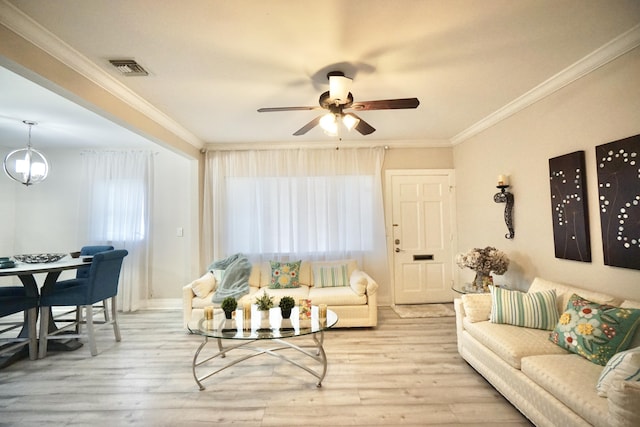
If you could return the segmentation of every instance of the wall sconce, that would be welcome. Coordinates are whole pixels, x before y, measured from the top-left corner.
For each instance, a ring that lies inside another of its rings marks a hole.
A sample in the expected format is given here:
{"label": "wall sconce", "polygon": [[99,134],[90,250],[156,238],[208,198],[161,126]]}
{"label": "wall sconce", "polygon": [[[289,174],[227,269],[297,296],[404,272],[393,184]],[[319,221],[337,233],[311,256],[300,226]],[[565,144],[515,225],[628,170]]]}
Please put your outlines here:
{"label": "wall sconce", "polygon": [[505,238],[509,239],[513,239],[514,235],[513,218],[512,213],[514,202],[514,198],[513,194],[508,191],[506,191],[509,187],[507,179],[505,175],[499,175],[497,188],[499,188],[501,192],[494,194],[494,202],[499,203],[506,203],[504,213],[504,217],[506,225],[508,229],[509,233],[505,234]]}

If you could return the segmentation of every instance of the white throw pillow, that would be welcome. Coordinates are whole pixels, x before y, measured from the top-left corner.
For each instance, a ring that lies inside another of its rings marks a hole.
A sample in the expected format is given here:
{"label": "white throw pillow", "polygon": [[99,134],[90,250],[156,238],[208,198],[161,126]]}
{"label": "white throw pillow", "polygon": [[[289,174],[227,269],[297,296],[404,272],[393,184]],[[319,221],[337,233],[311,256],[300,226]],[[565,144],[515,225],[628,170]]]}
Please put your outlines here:
{"label": "white throw pillow", "polygon": [[200,298],[204,298],[205,297],[214,290],[217,282],[212,272],[207,272],[200,278],[195,280],[191,283],[191,287],[195,295]]}
{"label": "white throw pillow", "polygon": [[489,320],[491,311],[492,301],[491,297],[489,293],[483,294],[470,294],[463,294],[461,297],[463,304],[465,314],[471,323]]}
{"label": "white throw pillow", "polygon": [[596,389],[599,396],[603,397],[607,397],[608,392],[614,382],[621,381],[625,381],[640,382],[640,347],[639,347],[616,353],[607,363],[603,369],[596,385]]}
{"label": "white throw pillow", "polygon": [[640,383],[627,381],[619,381],[612,386],[609,392],[608,403],[609,414],[610,416],[609,422],[612,427],[636,427],[640,425]]}
{"label": "white throw pillow", "polygon": [[353,291],[360,296],[364,295],[366,291],[368,283],[368,280],[364,273],[360,270],[355,270],[352,274],[350,278],[350,285]]}

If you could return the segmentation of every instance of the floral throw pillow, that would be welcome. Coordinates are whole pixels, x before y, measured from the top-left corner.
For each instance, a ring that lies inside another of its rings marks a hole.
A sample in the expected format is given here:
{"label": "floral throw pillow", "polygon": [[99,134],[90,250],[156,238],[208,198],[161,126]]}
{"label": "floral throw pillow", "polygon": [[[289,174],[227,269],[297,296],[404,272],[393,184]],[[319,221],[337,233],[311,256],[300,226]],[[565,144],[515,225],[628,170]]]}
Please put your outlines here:
{"label": "floral throw pillow", "polygon": [[573,293],[568,303],[566,309],[559,319],[557,326],[550,335],[549,339],[556,344],[572,352],[582,356],[594,363],[604,366],[613,355],[627,348],[636,329],[640,324],[640,309],[623,308],[600,304],[587,300]]}
{"label": "floral throw pillow", "polygon": [[288,288],[295,288],[300,287],[299,280],[299,275],[301,260],[299,261],[286,263],[271,261],[271,279],[269,288],[273,289]]}

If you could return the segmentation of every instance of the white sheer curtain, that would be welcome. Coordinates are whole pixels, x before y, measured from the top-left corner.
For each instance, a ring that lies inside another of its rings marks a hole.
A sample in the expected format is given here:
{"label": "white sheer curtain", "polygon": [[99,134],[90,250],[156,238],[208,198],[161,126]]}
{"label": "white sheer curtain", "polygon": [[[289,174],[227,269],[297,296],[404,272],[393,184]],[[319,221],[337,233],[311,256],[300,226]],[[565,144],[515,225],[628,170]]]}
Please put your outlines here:
{"label": "white sheer curtain", "polygon": [[373,148],[264,150],[258,151],[212,151],[207,153],[205,165],[204,226],[204,255],[206,264],[241,251],[254,262],[265,260],[285,260],[295,257],[307,259],[327,259],[356,258],[361,267],[369,272],[377,271],[380,280],[386,280],[388,273],[382,192],[381,170],[384,157],[384,148]]}
{"label": "white sheer curtain", "polygon": [[124,260],[117,299],[119,309],[126,312],[139,310],[141,300],[146,299],[149,293],[148,273],[149,269],[149,235],[150,213],[153,189],[153,153],[149,151],[87,151],[82,153],[83,165],[83,187],[81,205],[82,217],[87,221],[86,244],[109,244],[118,249],[126,249],[130,252]]}

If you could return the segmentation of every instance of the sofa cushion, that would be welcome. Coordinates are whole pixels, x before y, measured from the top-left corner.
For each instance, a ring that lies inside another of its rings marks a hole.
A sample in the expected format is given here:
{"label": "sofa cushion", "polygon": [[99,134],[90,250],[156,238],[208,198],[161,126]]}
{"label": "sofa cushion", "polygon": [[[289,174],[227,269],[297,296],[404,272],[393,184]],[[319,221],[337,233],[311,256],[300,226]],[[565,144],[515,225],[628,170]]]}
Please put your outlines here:
{"label": "sofa cushion", "polygon": [[321,288],[313,287],[309,289],[309,299],[311,299],[313,305],[326,304],[331,308],[331,306],[363,305],[367,304],[367,295],[359,295],[350,288],[352,287],[348,286],[347,287],[327,288]]}
{"label": "sofa cushion", "polygon": [[210,294],[215,288],[217,282],[213,273],[211,272],[207,272],[200,278],[195,280],[190,284],[193,291],[196,297],[200,298],[204,298]]}
{"label": "sofa cushion", "polygon": [[512,325],[492,323],[488,321],[471,323],[466,317],[463,322],[465,330],[473,337],[482,344],[487,347],[507,363],[516,369],[520,369],[521,359],[526,356],[551,354],[556,355],[568,355],[567,351],[549,342],[548,338],[549,332],[543,330],[519,327]]}
{"label": "sofa cushion", "polygon": [[549,330],[553,330],[558,321],[558,312],[556,306],[556,294],[554,289],[544,291],[527,293],[490,286],[492,303],[490,321],[494,323],[503,323],[530,328]]}
{"label": "sofa cushion", "polygon": [[620,352],[614,355],[607,363],[605,367],[602,371],[596,385],[596,389],[599,396],[606,397],[608,391],[613,383],[617,381],[631,381],[640,382],[640,348],[632,348],[632,349]]}
{"label": "sofa cushion", "polygon": [[609,392],[607,401],[609,410],[610,420],[610,425],[614,427],[636,427],[640,425],[640,383],[636,382],[621,381],[614,384],[611,388]]}
{"label": "sofa cushion", "polygon": [[267,289],[262,288],[258,289],[251,288],[252,292],[248,295],[243,296],[243,298],[239,300],[239,304],[249,300],[252,304],[256,304],[256,298],[261,297],[264,291],[271,297],[273,298],[274,306],[278,306],[280,299],[284,296],[291,296],[297,303],[299,299],[304,299],[308,298],[309,292],[309,287],[305,285],[300,285],[299,287],[293,288]]}
{"label": "sofa cushion", "polygon": [[313,280],[314,286],[323,288],[328,287],[342,287],[350,285],[347,270],[347,264],[340,264],[336,265],[313,265]]}
{"label": "sofa cushion", "polygon": [[291,262],[280,262],[272,261],[270,262],[271,270],[271,279],[269,289],[296,288],[300,286],[299,280],[299,276],[301,260],[297,261]]}
{"label": "sofa cushion", "polygon": [[607,425],[608,406],[606,400],[597,396],[595,389],[595,385],[601,370],[599,366],[589,362],[577,355],[568,354],[563,356],[557,355],[544,355],[527,357],[522,360],[522,372],[533,381],[593,425]]}
{"label": "sofa cushion", "polygon": [[463,294],[461,298],[463,305],[466,318],[471,322],[476,322],[489,320],[491,312],[492,299],[490,294]]}
{"label": "sofa cushion", "polygon": [[640,323],[640,309],[614,307],[593,302],[574,294],[570,299],[566,309],[562,315],[556,327],[549,338],[552,342],[597,364],[604,366],[615,353],[626,349],[629,345],[637,327]]}

